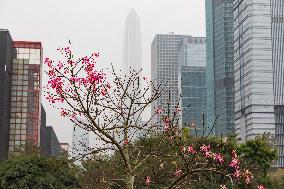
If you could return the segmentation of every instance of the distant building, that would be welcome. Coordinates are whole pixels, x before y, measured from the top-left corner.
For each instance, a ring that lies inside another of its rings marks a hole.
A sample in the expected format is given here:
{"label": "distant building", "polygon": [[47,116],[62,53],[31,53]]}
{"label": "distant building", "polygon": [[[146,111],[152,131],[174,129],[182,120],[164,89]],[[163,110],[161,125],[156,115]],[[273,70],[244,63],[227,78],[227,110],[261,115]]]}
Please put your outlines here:
{"label": "distant building", "polygon": [[14,51],[12,71],[11,103],[10,126],[9,154],[14,155],[18,154],[25,149],[25,146],[39,146],[40,139],[40,135],[41,113],[40,96],[41,92],[41,74],[42,52],[42,46],[40,42],[14,41],[13,44]]}
{"label": "distant building", "polygon": [[64,154],[68,155],[69,153],[69,149],[70,151],[69,147],[70,148],[68,143],[59,143],[60,147],[60,154]]}
{"label": "distant building", "polygon": [[[163,108],[166,112],[169,104],[169,109],[172,116],[179,102],[178,85],[178,61],[179,49],[185,37],[186,38],[192,38],[188,35],[176,35],[172,33],[170,34],[157,34],[154,39],[151,46],[151,77],[152,81],[158,84],[165,82],[164,84],[166,84],[165,88],[170,90],[170,92],[161,96],[160,98],[151,104],[151,112],[153,116],[158,108]],[[161,115],[156,114],[153,119],[152,124],[156,124],[162,126]],[[162,128],[158,129],[162,132]]]}
{"label": "distant building", "polygon": [[252,139],[258,135],[265,133],[275,134],[276,140],[276,145],[278,148],[278,156],[277,167],[284,167],[284,73],[284,52],[283,48],[284,44],[284,1],[274,0],[234,0],[234,7],[235,25],[234,32],[235,82],[235,103],[236,125],[236,136],[243,142]]}
{"label": "distant building", "polygon": [[47,136],[46,121],[46,112],[42,104],[41,105],[41,117],[40,134],[40,149],[42,153],[47,154],[48,154],[47,140]]}
{"label": "distant building", "polygon": [[11,37],[9,31],[4,29],[0,29],[0,160],[7,158],[8,153],[9,139],[9,133],[10,115],[11,85],[11,80],[12,78],[11,73],[12,65],[13,51],[12,44],[13,42]]}
{"label": "distant building", "polygon": [[[200,135],[208,130],[204,124],[206,111],[206,45],[204,37],[192,37],[190,38],[185,38],[180,48],[179,55],[178,83],[179,89],[179,93],[181,94],[180,99],[181,115],[180,119],[182,127],[190,127],[191,134],[196,134]],[[204,115],[204,120],[202,119]]]}
{"label": "distant building", "polygon": [[73,129],[72,146],[72,152],[71,154],[72,158],[77,159],[75,162],[76,164],[80,164],[81,160],[87,158],[89,153],[89,132],[75,124],[74,123]]}
{"label": "distant building", "polygon": [[213,126],[215,119],[218,117],[215,127],[215,135],[226,135],[234,133],[235,125],[234,100],[234,38],[233,29],[234,25],[233,4],[233,0],[206,0],[206,28],[207,62],[207,71],[206,75],[207,79],[207,125],[209,128]]}

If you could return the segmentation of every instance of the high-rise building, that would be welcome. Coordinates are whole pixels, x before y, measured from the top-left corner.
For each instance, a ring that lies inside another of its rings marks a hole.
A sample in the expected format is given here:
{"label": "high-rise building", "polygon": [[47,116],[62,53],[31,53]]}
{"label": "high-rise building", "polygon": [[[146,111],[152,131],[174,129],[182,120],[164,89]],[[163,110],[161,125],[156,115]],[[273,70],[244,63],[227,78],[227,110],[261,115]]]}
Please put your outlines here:
{"label": "high-rise building", "polygon": [[72,158],[76,159],[75,164],[80,164],[81,160],[87,158],[89,153],[89,132],[83,128],[82,128],[76,124],[75,123],[73,128],[72,145],[72,155],[71,153]]}
{"label": "high-rise building", "polygon": [[[178,80],[178,64],[179,50],[184,38],[191,38],[191,36],[185,35],[176,35],[172,33],[170,34],[157,34],[154,39],[151,46],[151,77],[152,81],[159,85],[164,82],[166,82],[164,88],[169,90],[169,94],[163,94],[158,100],[154,101],[151,105],[151,110],[153,116],[158,108],[163,108],[167,113],[168,109],[172,116],[179,103]],[[156,114],[153,119],[152,124],[162,125],[161,115]]]}
{"label": "high-rise building", "polygon": [[[123,83],[127,84],[127,80],[132,79],[127,77],[130,76],[130,72],[133,70],[137,71],[135,72],[141,71],[142,67],[141,45],[140,24],[139,18],[135,10],[131,9],[127,17],[125,24],[124,38],[123,57],[123,75],[126,76],[126,81]],[[131,83],[135,85],[129,85],[127,92],[130,94],[125,96],[125,104],[128,108],[130,107],[132,108],[128,110],[132,112],[131,113],[135,112],[141,107],[137,104],[141,102],[139,101],[131,102],[131,99],[128,97],[140,95],[139,94],[141,89],[141,82],[138,81],[136,82]],[[141,119],[141,117],[138,117],[138,114],[134,114],[130,121],[135,123],[137,119]],[[141,73],[139,73],[138,78],[141,78]],[[134,103],[134,106],[129,104]]]}
{"label": "high-rise building", "polygon": [[179,93],[181,94],[180,98],[181,114],[180,121],[183,127],[190,127],[191,133],[201,135],[207,131],[203,118],[205,118],[206,108],[206,45],[204,37],[193,37],[191,38],[186,38],[184,39],[179,51],[179,60],[178,79]]}
{"label": "high-rise building", "polygon": [[142,67],[141,45],[140,24],[139,18],[135,10],[131,9],[128,15],[125,24],[124,38],[123,59],[123,70],[127,75],[130,70],[130,68],[139,71]]}
{"label": "high-rise building", "polygon": [[0,160],[3,159],[7,158],[8,147],[9,139],[10,107],[11,82],[11,78],[12,56],[13,56],[12,39],[8,30],[0,29]]}
{"label": "high-rise building", "polygon": [[41,108],[40,97],[41,93],[40,89],[41,81],[41,74],[42,52],[42,46],[40,42],[14,41],[13,43],[14,53],[13,57],[12,74],[11,101],[10,126],[9,154],[14,155],[18,154],[25,149],[25,146],[39,146],[40,138],[41,112]]}
{"label": "high-rise building", "polygon": [[234,63],[233,28],[234,24],[233,15],[233,0],[206,0],[206,32],[207,54],[207,104],[207,126],[212,127],[215,120],[218,117],[215,127],[215,135],[224,135],[233,134],[235,125],[234,108]]}
{"label": "high-rise building", "polygon": [[276,144],[278,148],[279,158],[277,162],[277,166],[284,167],[284,75],[284,53],[283,49],[284,43],[284,2],[277,0],[234,0],[234,18],[235,22],[234,35],[235,78],[235,95],[236,133],[238,138],[243,142],[253,138],[259,134],[268,133],[276,135]]}

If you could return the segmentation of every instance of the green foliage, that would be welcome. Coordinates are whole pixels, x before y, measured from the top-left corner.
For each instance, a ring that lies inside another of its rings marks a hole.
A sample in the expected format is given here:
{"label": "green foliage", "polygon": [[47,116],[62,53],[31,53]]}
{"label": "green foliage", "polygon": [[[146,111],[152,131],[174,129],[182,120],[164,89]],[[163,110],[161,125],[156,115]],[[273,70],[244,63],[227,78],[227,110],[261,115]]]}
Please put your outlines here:
{"label": "green foliage", "polygon": [[65,159],[57,159],[49,157],[41,157],[37,155],[24,155],[15,157],[0,164],[0,189],[55,189],[59,188],[62,189],[76,189],[81,188],[79,182],[78,176],[76,173],[76,169]]}
{"label": "green foliage", "polygon": [[268,135],[264,135],[262,136],[257,137],[253,140],[250,140],[246,143],[239,146],[239,153],[241,154],[241,158],[246,165],[255,173],[253,174],[259,174],[265,176],[267,176],[268,172],[272,165],[273,161],[277,159],[277,152],[271,143],[270,136]]}

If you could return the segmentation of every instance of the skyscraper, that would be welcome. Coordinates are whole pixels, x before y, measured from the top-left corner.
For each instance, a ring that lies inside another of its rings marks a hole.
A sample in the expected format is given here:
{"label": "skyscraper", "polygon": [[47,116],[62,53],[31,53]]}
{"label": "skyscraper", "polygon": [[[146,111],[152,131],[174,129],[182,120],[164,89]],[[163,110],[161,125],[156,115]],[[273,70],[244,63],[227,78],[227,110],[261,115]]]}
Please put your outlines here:
{"label": "skyscraper", "polygon": [[[179,65],[178,64],[179,50],[184,38],[191,38],[191,36],[185,35],[176,35],[172,33],[170,34],[157,34],[154,39],[151,46],[151,77],[152,81],[158,83],[156,84],[160,84],[165,81],[167,84],[164,89],[169,89],[170,92],[167,94],[163,94],[158,100],[154,101],[151,105],[151,111],[153,116],[157,108],[161,108],[165,110],[169,110],[172,115],[179,102],[178,81],[178,69]],[[161,115],[156,114],[152,121],[153,124],[161,125]]]}
{"label": "skyscraper", "polygon": [[234,108],[234,74],[233,31],[234,22],[233,17],[233,0],[206,0],[206,30],[207,52],[207,102],[208,107],[207,116],[207,126],[212,127],[215,119],[218,115],[217,123],[215,126],[215,135],[222,135],[233,134],[235,125]]}
{"label": "skyscraper", "polygon": [[[126,76],[126,80],[130,79],[132,78],[127,78],[130,74],[130,71],[134,70],[137,72],[141,70],[142,69],[141,62],[141,46],[140,25],[139,18],[137,14],[134,9],[131,9],[127,17],[125,24],[125,30],[123,54],[123,74]],[[138,104],[140,102],[134,101],[135,105],[130,106],[131,102],[131,99],[127,97],[130,96],[135,96],[139,91],[142,88],[138,80],[137,82],[133,82],[134,85],[129,86],[127,92],[131,93],[130,94],[125,96],[125,101],[126,106],[131,107],[131,113],[135,112],[140,108]],[[130,121],[136,122],[137,120],[138,119],[142,120],[141,119],[140,117],[136,116],[138,114],[135,114]],[[138,78],[142,77],[141,76],[141,73],[139,73]],[[125,85],[127,82],[127,80],[126,82],[125,80]]]}
{"label": "skyscraper", "polygon": [[134,9],[131,9],[128,15],[125,24],[124,38],[123,59],[123,69],[124,73],[128,75],[127,73],[130,71],[130,68],[139,71],[142,67],[141,58],[142,60],[141,53],[141,46],[140,25],[139,18],[138,16]]}
{"label": "skyscraper", "polygon": [[41,91],[41,74],[42,52],[42,46],[40,42],[14,41],[13,44],[14,51],[12,70],[11,104],[10,127],[9,154],[16,155],[23,151],[26,145],[35,145],[39,146],[40,139],[41,111],[40,97]]}
{"label": "skyscraper", "polygon": [[279,158],[277,162],[277,166],[284,167],[284,76],[284,53],[283,49],[284,43],[284,2],[276,0],[266,1],[268,0],[234,0],[234,12],[235,26],[234,33],[235,79],[235,95],[236,131],[237,137],[243,142],[253,138],[256,136],[265,132],[276,135],[276,144],[278,148]]}
{"label": "skyscraper", "polygon": [[11,74],[12,60],[13,52],[12,43],[12,39],[8,30],[0,29],[0,160],[6,158],[7,158],[8,147],[9,137],[10,110],[11,88],[11,78],[12,80]]}
{"label": "skyscraper", "polygon": [[204,37],[193,37],[191,38],[186,38],[184,39],[179,51],[179,59],[178,80],[179,92],[181,95],[180,99],[181,113],[181,123],[183,127],[191,127],[191,134],[195,134],[201,135],[208,130],[203,125],[203,116],[206,112],[206,45]]}

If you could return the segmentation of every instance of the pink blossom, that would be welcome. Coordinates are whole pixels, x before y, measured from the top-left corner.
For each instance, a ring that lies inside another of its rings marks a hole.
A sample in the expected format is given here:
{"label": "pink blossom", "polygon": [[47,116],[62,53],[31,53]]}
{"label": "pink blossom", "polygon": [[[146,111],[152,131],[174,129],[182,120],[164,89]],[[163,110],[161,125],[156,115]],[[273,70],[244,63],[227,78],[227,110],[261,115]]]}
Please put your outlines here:
{"label": "pink blossom", "polygon": [[206,152],[210,151],[211,148],[210,144],[206,146],[206,145],[203,144],[200,148],[200,149],[202,152]]}
{"label": "pink blossom", "polygon": [[156,113],[159,114],[163,113],[165,111],[163,109],[159,108],[157,108]]}
{"label": "pink blossom", "polygon": [[239,178],[241,176],[241,172],[238,168],[233,174],[233,175],[235,178]]}
{"label": "pink blossom", "polygon": [[130,144],[129,143],[128,139],[125,139],[124,141],[124,145]]}
{"label": "pink blossom", "polygon": [[50,79],[52,80],[48,81],[48,85],[49,83],[50,85],[53,89],[57,88],[61,88],[63,83],[61,80],[61,78],[56,78],[54,79]]}
{"label": "pink blossom", "polygon": [[225,163],[224,162],[224,158],[222,154],[218,153],[214,154],[214,155],[213,159],[221,164]]}
{"label": "pink blossom", "polygon": [[266,189],[266,187],[265,186],[260,184],[260,185],[257,186],[257,189]]}
{"label": "pink blossom", "polygon": [[59,61],[58,65],[57,63],[57,67],[60,71],[61,70],[63,66],[62,62]]}
{"label": "pink blossom", "polygon": [[45,58],[44,64],[47,64],[49,68],[50,67],[51,69],[52,65],[52,60],[48,58]]}
{"label": "pink blossom", "polygon": [[236,168],[236,167],[240,162],[237,158],[233,158],[229,165],[231,167]]}
{"label": "pink blossom", "polygon": [[177,169],[175,172],[175,176],[180,176],[182,172],[182,170],[181,169]]}
{"label": "pink blossom", "polygon": [[175,110],[175,112],[180,112],[181,110],[181,108],[177,107]]}
{"label": "pink blossom", "polygon": [[45,98],[50,102],[55,103],[55,101],[51,95],[50,94]]}
{"label": "pink blossom", "polygon": [[233,150],[232,153],[232,158],[235,159],[237,158],[237,155],[236,150]]}
{"label": "pink blossom", "polygon": [[151,179],[150,176],[146,176],[145,181],[146,185],[149,185],[151,183]]}
{"label": "pink blossom", "polygon": [[103,88],[101,91],[101,93],[104,97],[105,96],[107,92],[106,89]]}
{"label": "pink blossom", "polygon": [[243,173],[243,174],[245,178],[245,182],[246,184],[250,184],[251,183],[253,178],[253,174],[248,170],[245,170]]}
{"label": "pink blossom", "polygon": [[196,152],[196,150],[193,150],[195,149],[191,146],[188,146],[188,148],[187,152],[193,154],[197,153]]}
{"label": "pink blossom", "polygon": [[65,117],[69,114],[64,110],[62,110],[61,112],[61,116]]}
{"label": "pink blossom", "polygon": [[226,185],[220,185],[220,189],[227,189]]}

